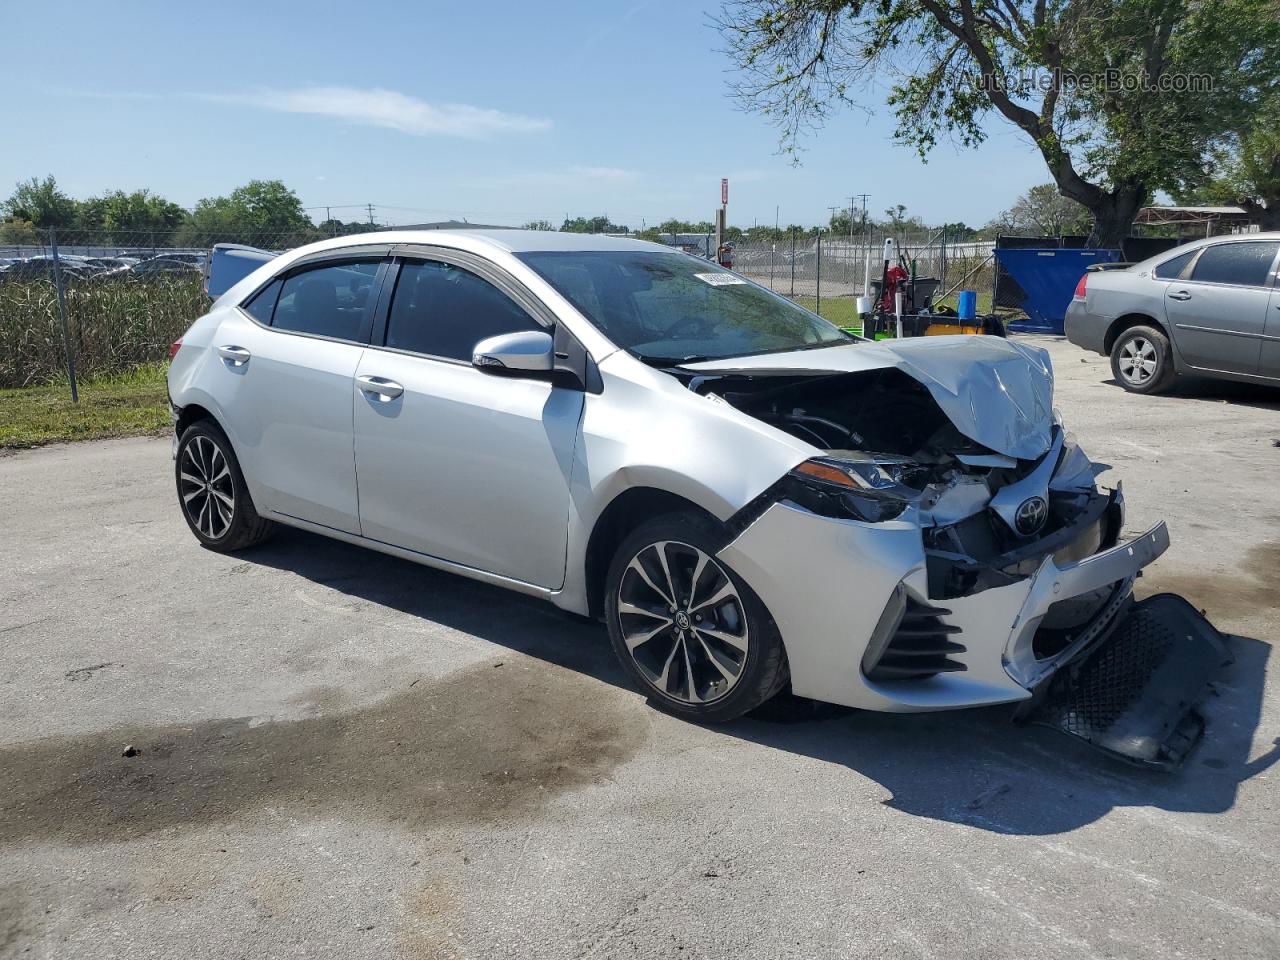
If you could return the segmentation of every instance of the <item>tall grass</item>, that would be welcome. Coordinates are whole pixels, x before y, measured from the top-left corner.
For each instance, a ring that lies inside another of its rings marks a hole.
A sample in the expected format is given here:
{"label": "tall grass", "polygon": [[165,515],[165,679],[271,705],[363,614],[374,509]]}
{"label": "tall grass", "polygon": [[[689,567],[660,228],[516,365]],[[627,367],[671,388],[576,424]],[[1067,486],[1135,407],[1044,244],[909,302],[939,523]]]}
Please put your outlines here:
{"label": "tall grass", "polygon": [[[87,378],[116,374],[165,359],[169,345],[210,305],[197,273],[141,280],[118,278],[70,279],[66,292],[68,321],[78,374]],[[55,381],[65,376],[65,359],[54,284],[46,281],[0,282],[0,387],[18,387]]]}

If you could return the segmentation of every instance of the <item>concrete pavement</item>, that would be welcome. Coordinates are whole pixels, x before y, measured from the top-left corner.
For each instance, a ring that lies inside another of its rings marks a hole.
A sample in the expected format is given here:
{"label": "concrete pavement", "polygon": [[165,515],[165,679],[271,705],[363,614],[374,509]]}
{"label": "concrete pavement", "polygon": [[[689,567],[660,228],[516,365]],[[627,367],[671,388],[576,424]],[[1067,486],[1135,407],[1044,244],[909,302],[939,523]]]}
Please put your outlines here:
{"label": "concrete pavement", "polygon": [[1086,450],[1124,480],[1132,532],[1167,518],[1174,544],[1140,584],[1140,592],[1184,592],[1232,637],[1236,660],[1207,706],[1210,733],[1184,770],[1173,777],[1126,769],[1048,730],[1011,727],[1005,708],[920,717],[865,714],[790,701],[723,728],[695,728],[651,710],[614,665],[603,630],[509,593],[296,531],[237,557],[200,550],[177,513],[167,439],[145,438],[55,447],[0,458],[0,957],[694,957],[1273,958],[1280,954],[1278,747],[1280,688],[1269,666],[1280,617],[1280,394],[1208,384],[1174,397],[1137,398],[1110,384],[1105,360],[1045,339],[1056,361],[1059,407]]}

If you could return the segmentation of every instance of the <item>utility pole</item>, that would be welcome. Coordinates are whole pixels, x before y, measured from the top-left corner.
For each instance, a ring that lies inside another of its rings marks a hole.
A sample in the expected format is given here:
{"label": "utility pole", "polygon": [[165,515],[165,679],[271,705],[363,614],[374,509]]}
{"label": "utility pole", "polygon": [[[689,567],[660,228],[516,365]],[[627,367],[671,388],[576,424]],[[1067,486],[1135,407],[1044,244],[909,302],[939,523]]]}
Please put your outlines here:
{"label": "utility pole", "polygon": [[856,195],[850,199],[862,199],[862,226],[866,244],[864,274],[863,297],[869,297],[869,289],[871,256],[870,252],[871,244],[871,230],[867,215],[867,205],[869,198],[869,194],[864,193]]}
{"label": "utility pole", "polygon": [[370,203],[366,204],[368,215],[368,222],[370,226],[374,226],[374,204]]}

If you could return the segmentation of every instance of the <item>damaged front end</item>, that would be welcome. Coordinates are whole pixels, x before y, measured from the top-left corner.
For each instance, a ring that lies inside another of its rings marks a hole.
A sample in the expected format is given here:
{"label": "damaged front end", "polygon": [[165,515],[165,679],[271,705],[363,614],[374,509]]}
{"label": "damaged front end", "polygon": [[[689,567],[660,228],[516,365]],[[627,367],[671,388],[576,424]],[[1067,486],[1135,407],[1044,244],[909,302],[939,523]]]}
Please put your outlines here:
{"label": "damaged front end", "polygon": [[[1094,477],[1103,470],[1083,453],[1050,408],[1052,375],[1031,370],[1016,390],[1008,388],[1010,367],[1001,368],[1001,389],[987,392],[940,383],[936,361],[927,376],[916,362],[856,371],[722,370],[685,378],[689,388],[808,442],[821,451],[779,480],[733,520],[739,535],[729,549],[733,562],[751,568],[754,550],[794,555],[791,537],[810,536],[814,559],[797,554],[785,583],[766,599],[787,639],[796,693],[875,709],[922,710],[1043,698],[1054,675],[1069,664],[1091,662],[1102,645],[1125,637],[1117,628],[1131,613],[1133,579],[1169,546],[1163,522],[1133,541],[1121,542],[1125,506],[1121,489],[1099,490]],[[847,609],[846,629],[862,624],[868,639],[854,662],[825,654],[812,659],[792,650],[797,633],[840,628],[812,612],[813,587],[841,588],[825,567],[841,563],[846,596],[823,598]],[[1147,728],[1186,735],[1189,704],[1183,697]],[[1153,751],[1147,742],[1143,762],[1185,756],[1185,745]],[[830,670],[838,664],[843,680],[856,685],[842,696]],[[838,534],[800,516],[842,522]],[[1122,737],[1106,740],[1106,748],[1124,754]],[[1133,693],[1134,703],[1165,702]],[[1175,662],[1161,676],[1182,673]]]}

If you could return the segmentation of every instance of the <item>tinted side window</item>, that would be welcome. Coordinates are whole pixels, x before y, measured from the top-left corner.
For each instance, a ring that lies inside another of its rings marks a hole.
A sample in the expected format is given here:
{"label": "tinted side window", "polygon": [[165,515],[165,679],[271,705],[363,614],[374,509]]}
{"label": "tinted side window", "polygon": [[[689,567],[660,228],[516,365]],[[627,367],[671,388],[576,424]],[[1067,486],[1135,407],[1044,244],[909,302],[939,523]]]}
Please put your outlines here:
{"label": "tinted side window", "polygon": [[243,306],[243,309],[263,325],[271,325],[272,316],[283,281],[277,278],[259,292]]}
{"label": "tinted side window", "polygon": [[347,340],[360,340],[365,321],[372,308],[374,282],[380,265],[380,260],[318,267],[288,276],[283,282],[271,325],[276,328]]}
{"label": "tinted side window", "polygon": [[462,268],[436,261],[411,261],[402,266],[392,301],[385,344],[389,347],[470,362],[476,344],[484,338],[505,333],[544,329],[505,294],[486,280]]}
{"label": "tinted side window", "polygon": [[1165,261],[1156,267],[1153,273],[1154,277],[1165,279],[1177,279],[1182,271],[1197,252],[1193,250]]}
{"label": "tinted side window", "polygon": [[1200,281],[1257,286],[1269,285],[1269,270],[1280,244],[1275,241],[1255,241],[1226,243],[1205,248],[1193,270],[1192,279]]}

